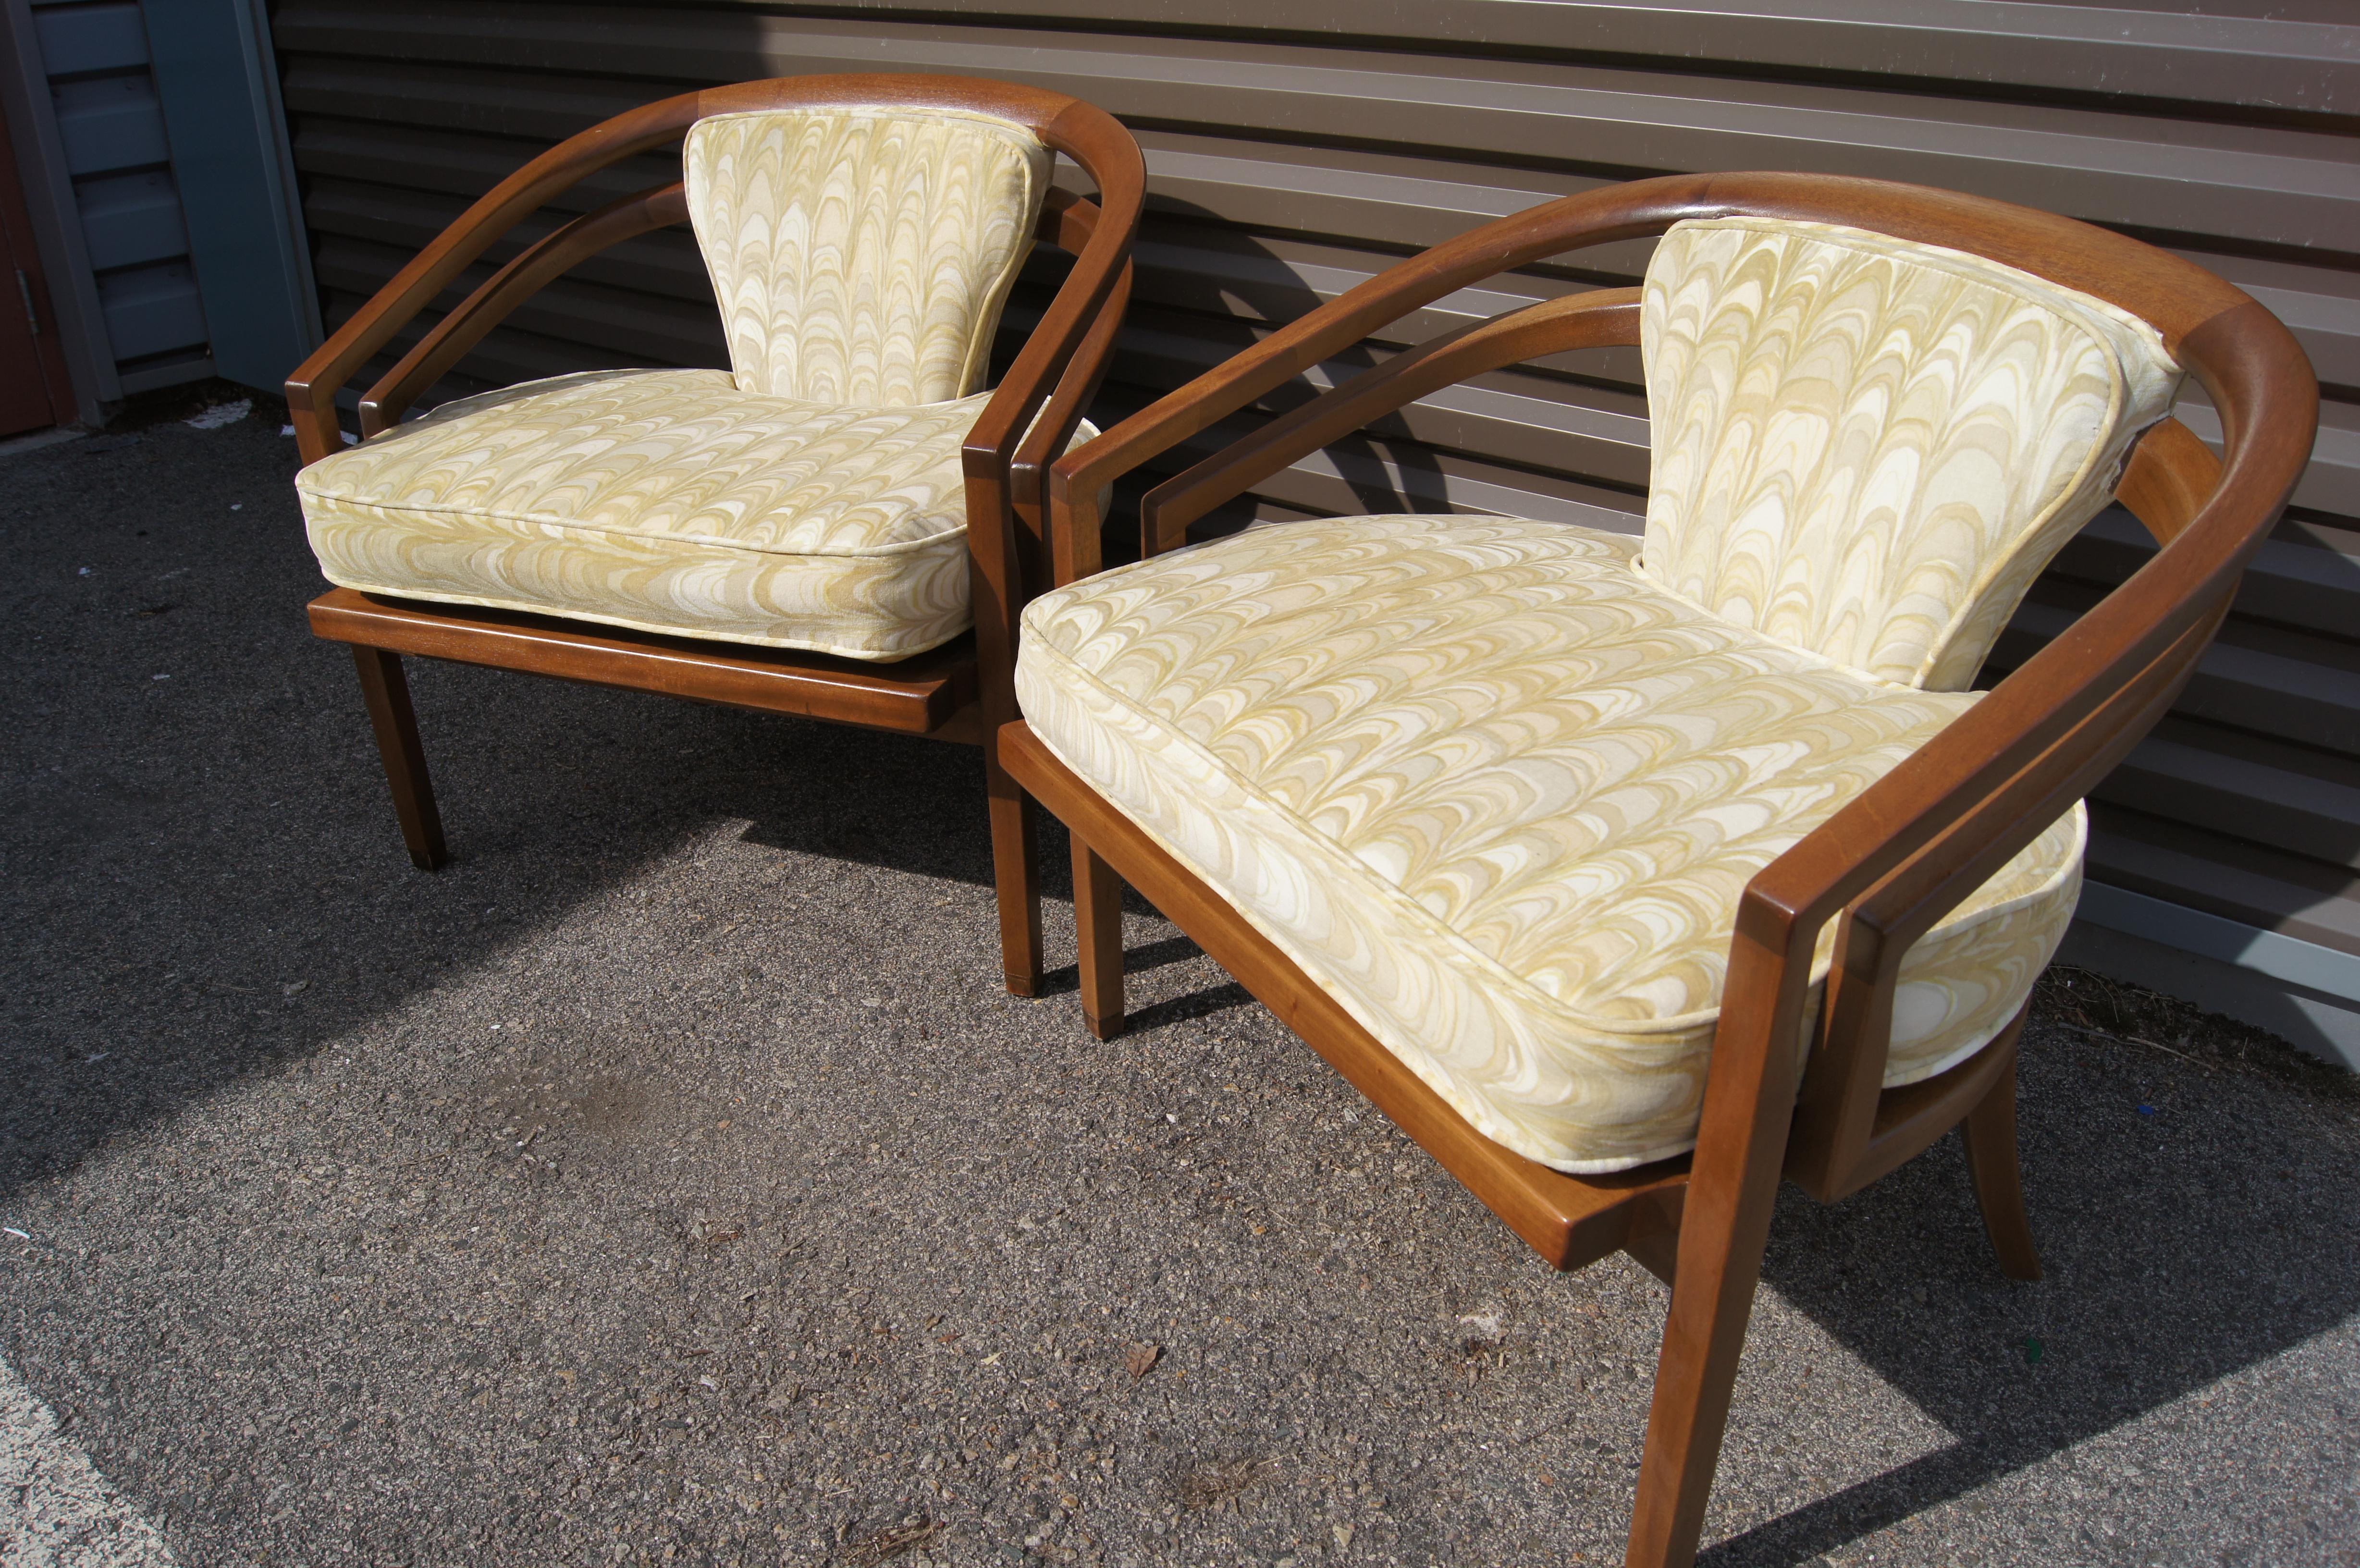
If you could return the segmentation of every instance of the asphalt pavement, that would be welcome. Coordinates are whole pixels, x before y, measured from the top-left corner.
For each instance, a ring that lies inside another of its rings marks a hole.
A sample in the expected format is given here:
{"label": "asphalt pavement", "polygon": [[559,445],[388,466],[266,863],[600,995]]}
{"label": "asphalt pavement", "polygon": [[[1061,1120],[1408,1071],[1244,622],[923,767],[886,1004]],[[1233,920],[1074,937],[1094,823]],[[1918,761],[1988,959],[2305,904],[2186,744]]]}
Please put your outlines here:
{"label": "asphalt pavement", "polygon": [[[1139,906],[1129,919],[1136,1027],[1112,1044],[1087,1038],[1067,969],[1039,1003],[1000,992],[977,755],[937,744],[445,666],[412,674],[456,863],[425,876],[403,855],[345,652],[309,637],[300,607],[320,588],[290,487],[295,448],[267,412],[208,431],[173,422],[0,459],[5,678],[0,681],[0,1561],[67,1564],[601,1563],[1563,1564],[1619,1563],[1666,1292],[1627,1259],[1555,1275],[1170,927]],[[2360,1563],[2360,1109],[2351,1080],[2252,1033],[2071,975],[2050,982],[2026,1042],[2022,1139],[2047,1279],[2011,1284],[1989,1258],[1954,1142],[1845,1203],[1782,1203],[1708,1530],[1710,1565]],[[1052,963],[1070,963],[1061,839],[1047,835]]]}

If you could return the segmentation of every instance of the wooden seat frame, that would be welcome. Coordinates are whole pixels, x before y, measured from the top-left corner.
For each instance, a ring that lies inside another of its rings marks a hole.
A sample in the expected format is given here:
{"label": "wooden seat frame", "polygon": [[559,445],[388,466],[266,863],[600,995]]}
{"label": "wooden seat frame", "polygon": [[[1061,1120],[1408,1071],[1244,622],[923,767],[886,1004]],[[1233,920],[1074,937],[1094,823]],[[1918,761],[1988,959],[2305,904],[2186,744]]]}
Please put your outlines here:
{"label": "wooden seat frame", "polygon": [[[1613,1176],[1569,1177],[1482,1138],[1229,904],[1073,773],[1020,721],[1000,732],[1003,765],[1072,829],[1083,1007],[1101,1039],[1123,1019],[1119,878],[1127,879],[1554,1265],[1569,1269],[1622,1247],[1672,1285],[1626,1558],[1636,1568],[1688,1564],[1694,1557],[1780,1179],[1829,1201],[1864,1187],[1962,1123],[1971,1178],[2003,1269],[2022,1279],[2039,1272],[2020,1191],[2015,1137],[2015,1058],[2023,1015],[1970,1060],[1925,1083],[1882,1089],[1897,970],[1910,946],[2092,788],[2167,711],[2222,620],[2246,560],[2273,525],[2311,450],[2317,387],[2296,341],[2262,306],[2209,272],[2130,238],[1994,201],[1878,181],[1751,172],[1653,179],[1576,195],[1487,225],[1401,264],[1284,328],[1054,464],[1048,487],[1057,583],[1098,571],[1099,488],[1414,310],[1497,273],[1590,245],[1655,236],[1680,220],[1748,215],[1843,224],[1981,255],[2112,302],[2150,322],[2219,410],[2227,449],[2219,460],[2176,419],[2146,431],[2128,460],[2117,494],[2163,545],[2145,567],[1874,785],[1756,875],[1741,897],[1694,1153]],[[1511,312],[1404,352],[1265,425],[1151,491],[1142,507],[1142,549],[1151,555],[1182,542],[1186,523],[1261,479],[1386,412],[1466,377],[1545,354],[1640,343],[1639,289],[1590,291]],[[1813,1049],[1798,1077],[1816,940],[1831,919],[1837,933]]]}
{"label": "wooden seat frame", "polygon": [[[976,628],[947,646],[896,662],[870,662],[334,589],[308,607],[316,635],[351,645],[409,853],[421,868],[438,868],[448,855],[401,660],[410,654],[976,744],[1016,715],[1011,682],[1017,615],[1046,579],[1040,500],[1046,463],[1068,442],[1106,370],[1131,286],[1131,252],[1144,194],[1144,165],[1134,138],[1105,111],[1065,94],[977,78],[853,73],[755,81],[682,94],[622,114],[558,144],[486,194],[387,284],[291,376],[285,391],[306,464],[341,451],[337,392],[487,249],[536,208],[593,172],[681,136],[700,118],[752,110],[868,106],[978,112],[1017,123],[1078,164],[1098,189],[1096,201],[1050,190],[1034,236],[1076,257],[1068,276],[965,441],[962,454]],[[518,305],[582,260],[624,240],[687,220],[684,187],[679,181],[631,194],[565,223],[517,255],[440,320],[358,401],[362,437],[383,432]],[[1038,991],[1042,956],[1032,807],[984,748],[1006,983],[1020,996]]]}

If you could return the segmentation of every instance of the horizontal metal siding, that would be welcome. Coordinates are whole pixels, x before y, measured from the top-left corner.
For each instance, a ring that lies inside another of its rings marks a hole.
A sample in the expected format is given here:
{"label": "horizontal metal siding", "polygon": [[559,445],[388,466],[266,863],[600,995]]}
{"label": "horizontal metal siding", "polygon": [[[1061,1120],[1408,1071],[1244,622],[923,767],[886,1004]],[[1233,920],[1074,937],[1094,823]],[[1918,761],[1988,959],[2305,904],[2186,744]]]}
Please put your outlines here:
{"label": "horizontal metal siding", "polygon": [[[2330,394],[2316,460],[2178,713],[2099,792],[2093,877],[2358,953],[2360,945],[2360,29],[2341,0],[2287,0],[2264,19],[2215,16],[2158,0],[2143,12],[1974,0],[1757,0],[1701,5],[1428,0],[1027,0],[1018,22],[984,0],[821,8],[764,4],[595,6],[546,0],[445,0],[393,9],[336,0],[289,0],[273,16],[327,311],[337,321],[473,197],[549,142],[634,103],[705,82],[812,71],[912,69],[998,76],[1071,92],[1109,107],[1141,134],[1152,176],[1137,306],[1100,413],[1119,417],[1416,249],[1547,199],[1638,174],[1774,167],[1918,180],[2029,203],[2137,234],[2217,269],[2272,306],[2303,340]],[[1626,354],[1529,365],[1443,393],[1258,488],[1262,516],[1389,509],[1486,509],[1634,528],[1647,474],[1644,409],[1634,358]],[[683,234],[619,246],[555,287],[487,343],[444,391],[612,364],[721,364],[704,270]],[[1646,245],[1607,246],[1440,300],[1307,381],[1319,385],[1424,336],[1568,289],[1636,279]],[[2151,552],[2143,531],[2117,512],[2101,519],[2044,577],[1993,660],[2008,669]],[[666,160],[649,158],[574,191],[547,223],[666,177]],[[1038,309],[1052,274],[1037,263],[1010,309],[1010,342]],[[2211,411],[2192,398],[2182,418],[2216,435]]]}

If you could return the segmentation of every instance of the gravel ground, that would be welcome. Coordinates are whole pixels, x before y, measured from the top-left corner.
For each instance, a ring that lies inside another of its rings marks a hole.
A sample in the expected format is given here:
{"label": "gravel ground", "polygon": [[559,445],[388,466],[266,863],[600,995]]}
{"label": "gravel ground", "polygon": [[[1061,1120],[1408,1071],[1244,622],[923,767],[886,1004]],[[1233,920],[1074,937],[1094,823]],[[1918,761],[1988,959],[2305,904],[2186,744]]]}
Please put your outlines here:
{"label": "gravel ground", "polygon": [[[1136,1028],[1111,1045],[1087,1040],[1071,990],[1029,1004],[1000,994],[976,756],[927,743],[446,667],[413,675],[457,863],[430,877],[405,862],[344,654],[308,637],[300,606],[317,585],[288,484],[296,458],[268,413],[212,432],[167,424],[0,463],[9,623],[5,706],[5,1030],[0,1083],[0,1353],[100,1475],[188,1566],[366,1563],[1551,1564],[1618,1562],[1666,1292],[1623,1259],[1555,1276],[1167,925],[1133,910]],[[2025,1047],[2024,1149],[2049,1279],[2011,1285],[1989,1261],[1953,1143],[1841,1205],[1782,1205],[1708,1532],[1708,1563],[2360,1563],[2360,1108],[2348,1076],[2087,975],[2054,983]]]}

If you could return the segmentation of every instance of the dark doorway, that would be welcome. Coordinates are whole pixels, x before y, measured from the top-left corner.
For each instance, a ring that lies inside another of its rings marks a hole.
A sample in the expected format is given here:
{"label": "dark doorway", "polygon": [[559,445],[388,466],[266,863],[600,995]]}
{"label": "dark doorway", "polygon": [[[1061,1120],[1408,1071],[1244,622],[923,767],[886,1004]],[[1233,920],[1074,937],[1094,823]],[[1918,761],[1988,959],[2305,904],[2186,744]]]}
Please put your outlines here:
{"label": "dark doorway", "polygon": [[69,422],[74,407],[72,391],[51,314],[13,150],[4,124],[0,124],[0,437]]}

